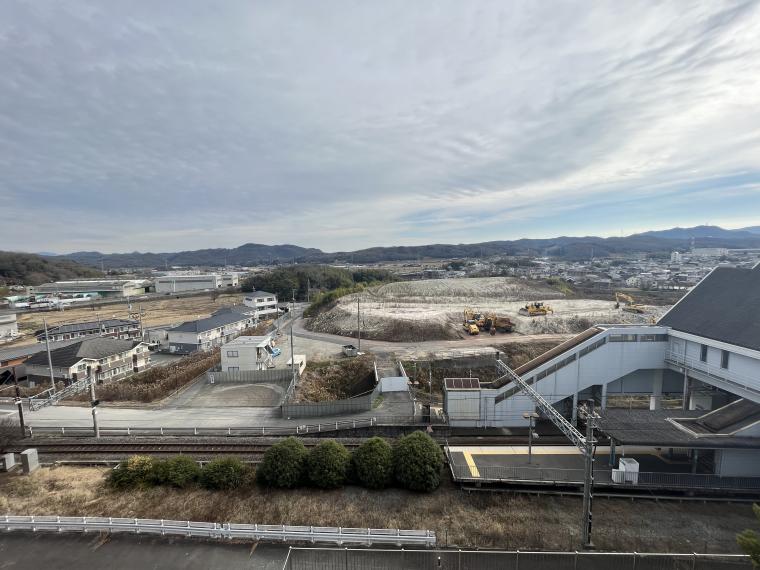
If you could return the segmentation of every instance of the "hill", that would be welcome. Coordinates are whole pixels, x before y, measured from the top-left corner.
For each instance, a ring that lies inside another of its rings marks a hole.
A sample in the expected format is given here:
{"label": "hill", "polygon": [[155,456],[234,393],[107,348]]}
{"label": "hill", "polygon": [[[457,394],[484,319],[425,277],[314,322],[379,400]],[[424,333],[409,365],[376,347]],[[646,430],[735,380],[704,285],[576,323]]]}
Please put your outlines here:
{"label": "hill", "polygon": [[79,252],[58,256],[52,259],[68,259],[95,267],[120,268],[187,266],[222,266],[226,264],[253,265],[296,262],[301,263],[322,263],[343,262],[368,263],[425,259],[469,258],[502,255],[546,256],[569,260],[583,260],[630,253],[663,254],[676,250],[687,251],[693,242],[698,247],[749,248],[760,247],[760,227],[728,230],[715,226],[698,226],[693,228],[673,228],[669,230],[645,232],[624,237],[566,236],[542,239],[521,239],[509,241],[494,241],[470,244],[436,244],[417,246],[374,247],[359,250],[328,253],[315,248],[306,248],[294,245],[268,245],[249,243],[233,249],[220,248],[170,253],[148,253],[104,254],[97,252]]}
{"label": "hill", "polygon": [[96,269],[78,264],[70,259],[58,258],[47,258],[32,254],[0,251],[0,284],[9,285],[37,285],[47,282],[59,280],[82,278],[93,278],[102,277],[102,273]]}

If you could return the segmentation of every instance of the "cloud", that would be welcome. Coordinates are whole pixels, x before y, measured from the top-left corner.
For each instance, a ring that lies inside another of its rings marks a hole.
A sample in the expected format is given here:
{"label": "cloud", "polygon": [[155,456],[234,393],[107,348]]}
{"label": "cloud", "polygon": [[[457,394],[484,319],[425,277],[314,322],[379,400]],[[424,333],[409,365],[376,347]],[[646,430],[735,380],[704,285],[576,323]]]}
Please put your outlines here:
{"label": "cloud", "polygon": [[192,1],[163,3],[7,2],[0,4],[0,197],[5,223],[1,249],[39,250],[161,251],[238,245],[245,242],[292,243],[340,251],[375,245],[487,240],[571,234],[617,233],[715,218],[727,224],[760,209],[760,117],[755,109],[760,96],[760,5],[750,1],[688,6],[648,2],[610,4],[503,2],[268,3],[230,2],[215,6]]}

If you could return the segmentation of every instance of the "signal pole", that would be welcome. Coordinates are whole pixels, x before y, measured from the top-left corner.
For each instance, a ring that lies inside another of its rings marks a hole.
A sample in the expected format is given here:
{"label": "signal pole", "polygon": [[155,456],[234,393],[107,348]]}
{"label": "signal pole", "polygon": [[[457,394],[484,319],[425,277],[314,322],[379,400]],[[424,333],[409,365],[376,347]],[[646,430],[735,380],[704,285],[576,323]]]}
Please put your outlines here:
{"label": "signal pole", "polygon": [[49,339],[48,330],[46,322],[46,318],[43,318],[44,330],[46,347],[47,357],[49,368],[51,384],[52,391],[53,395],[56,391],[56,388],[53,369],[51,356],[49,344]]}

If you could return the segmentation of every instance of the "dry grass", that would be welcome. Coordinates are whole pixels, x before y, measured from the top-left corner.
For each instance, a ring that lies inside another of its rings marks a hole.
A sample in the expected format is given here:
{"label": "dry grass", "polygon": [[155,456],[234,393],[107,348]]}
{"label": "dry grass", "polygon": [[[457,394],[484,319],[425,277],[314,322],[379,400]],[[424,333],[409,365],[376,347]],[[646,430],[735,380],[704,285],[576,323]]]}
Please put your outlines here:
{"label": "dry grass", "polygon": [[[271,491],[254,488],[222,493],[197,489],[186,491],[163,488],[118,492],[107,489],[103,483],[106,470],[101,468],[43,468],[30,477],[14,474],[0,474],[0,511],[7,513],[32,515],[53,514],[75,516],[118,516],[225,522],[432,529],[437,532],[441,544],[477,547],[552,549],[574,549],[577,545],[581,499],[495,494],[465,494],[447,483],[435,493],[424,495],[397,490],[375,491],[351,487],[333,491],[306,489],[291,491]],[[736,533],[755,524],[750,505],[639,502],[597,499],[594,503],[595,542],[601,550],[622,550],[688,552],[739,552],[734,537]]]}
{"label": "dry grass", "polygon": [[371,390],[374,385],[374,358],[370,355],[365,355],[361,357],[335,361],[315,362],[308,363],[296,390],[294,402],[319,402],[349,398]]}

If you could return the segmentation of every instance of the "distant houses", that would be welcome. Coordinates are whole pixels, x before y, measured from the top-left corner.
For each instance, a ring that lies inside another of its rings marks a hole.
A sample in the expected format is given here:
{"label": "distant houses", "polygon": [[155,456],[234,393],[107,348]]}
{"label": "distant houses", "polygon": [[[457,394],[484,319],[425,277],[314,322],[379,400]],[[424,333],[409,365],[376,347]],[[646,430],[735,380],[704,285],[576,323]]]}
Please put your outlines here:
{"label": "distant houses", "polygon": [[[64,324],[48,328],[47,339],[51,342],[56,342],[74,339],[96,336],[115,338],[125,340],[129,339],[140,340],[142,336],[139,322],[135,320],[123,319],[106,319],[84,322]],[[45,342],[47,338],[43,329],[35,333],[38,342]]]}

